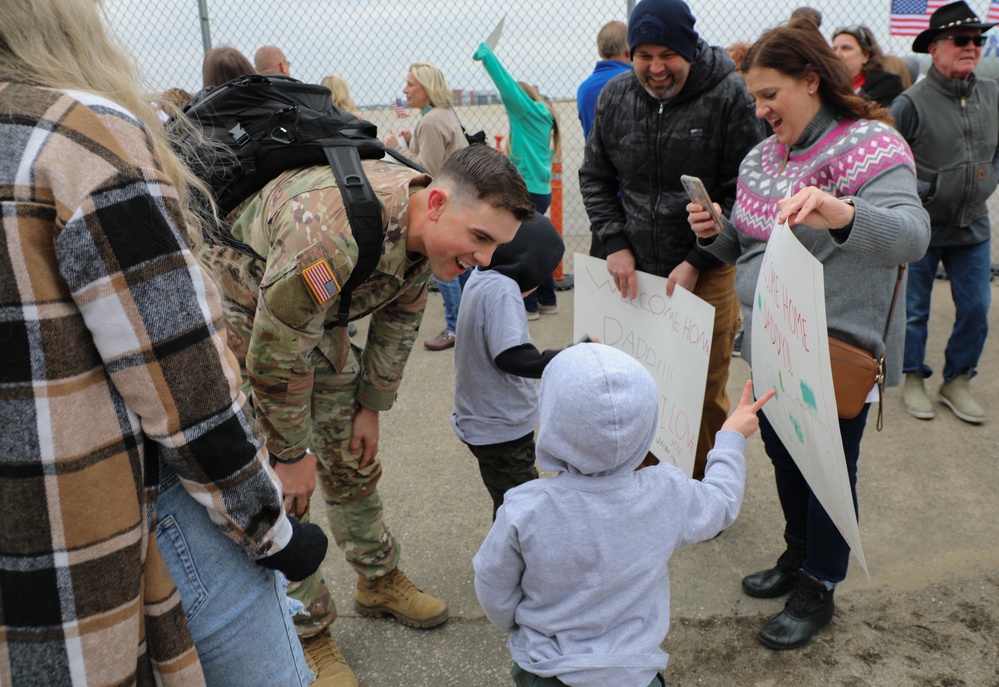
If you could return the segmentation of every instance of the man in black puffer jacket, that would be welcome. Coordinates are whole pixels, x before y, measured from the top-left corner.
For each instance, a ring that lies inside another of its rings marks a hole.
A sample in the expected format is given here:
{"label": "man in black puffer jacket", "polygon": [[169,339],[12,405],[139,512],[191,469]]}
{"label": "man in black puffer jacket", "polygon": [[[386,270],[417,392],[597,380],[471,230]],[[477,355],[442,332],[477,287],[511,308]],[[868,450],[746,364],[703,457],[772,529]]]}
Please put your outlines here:
{"label": "man in black puffer jacket", "polygon": [[734,292],[734,267],[723,265],[697,248],[685,208],[689,201],[679,178],[683,174],[700,177],[711,197],[727,215],[734,203],[739,165],[747,152],[762,139],[763,131],[742,80],[734,71],[734,64],[721,48],[709,46],[694,30],[695,19],[683,0],[641,0],[630,15],[628,36],[634,70],[610,80],[597,100],[595,119],[580,172],[580,187],[593,230],[608,249],[607,267],[622,295],[637,296],[636,270],[668,278],[668,293],[678,284],[714,306],[715,319],[704,404],[693,475],[700,479],[714,436],[726,418],[729,408],[726,385],[739,312]]}

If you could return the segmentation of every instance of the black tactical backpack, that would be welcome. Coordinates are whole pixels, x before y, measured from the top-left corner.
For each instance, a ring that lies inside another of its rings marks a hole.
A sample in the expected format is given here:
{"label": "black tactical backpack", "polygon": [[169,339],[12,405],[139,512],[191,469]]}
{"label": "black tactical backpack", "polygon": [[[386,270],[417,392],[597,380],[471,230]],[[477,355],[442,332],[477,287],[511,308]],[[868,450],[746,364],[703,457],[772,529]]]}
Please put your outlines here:
{"label": "black tactical backpack", "polygon": [[[222,85],[200,91],[184,106],[182,113],[205,138],[222,144],[221,149],[200,145],[179,145],[178,150],[197,176],[208,185],[223,216],[279,174],[293,168],[328,163],[333,171],[358,248],[358,262],[340,293],[339,325],[346,326],[351,290],[366,280],[378,263],[384,238],[381,207],[360,163],[362,159],[381,159],[386,153],[415,170],[426,173],[424,169],[378,140],[376,126],[334,106],[329,89],[278,75],[244,75]],[[251,247],[235,239],[225,228],[205,240],[263,260]],[[180,143],[191,134],[182,127],[168,124],[168,133]]]}

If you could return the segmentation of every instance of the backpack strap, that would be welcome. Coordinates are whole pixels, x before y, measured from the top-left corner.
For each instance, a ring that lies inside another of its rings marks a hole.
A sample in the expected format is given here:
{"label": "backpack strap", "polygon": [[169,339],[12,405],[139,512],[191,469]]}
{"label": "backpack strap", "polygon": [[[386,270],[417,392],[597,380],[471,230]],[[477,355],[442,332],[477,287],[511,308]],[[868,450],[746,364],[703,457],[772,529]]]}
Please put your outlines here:
{"label": "backpack strap", "polygon": [[335,177],[343,199],[347,216],[358,250],[357,262],[350,276],[341,289],[337,326],[347,327],[352,290],[368,279],[379,261],[382,245],[384,241],[381,206],[362,168],[360,156],[356,148],[348,146],[330,146],[323,149]]}

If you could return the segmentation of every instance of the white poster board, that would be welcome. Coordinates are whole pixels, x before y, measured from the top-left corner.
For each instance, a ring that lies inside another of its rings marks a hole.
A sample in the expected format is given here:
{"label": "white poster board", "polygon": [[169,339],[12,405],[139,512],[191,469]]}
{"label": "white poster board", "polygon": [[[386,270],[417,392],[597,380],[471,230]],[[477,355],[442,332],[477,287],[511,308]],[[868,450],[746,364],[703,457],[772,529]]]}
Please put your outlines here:
{"label": "white poster board", "polygon": [[822,266],[784,224],[774,228],[769,239],[759,276],[754,301],[751,347],[753,384],[758,395],[772,388],[778,392],[763,408],[764,413],[827,513],[842,535],[865,572],[867,568],[847,473],[832,379],[829,351]]}
{"label": "white poster board", "polygon": [[703,404],[714,319],[714,307],[678,286],[671,297],[666,296],[666,279],[641,272],[637,273],[639,297],[629,300],[623,299],[607,269],[605,261],[577,253],[574,257],[574,340],[579,341],[585,336],[624,351],[644,364],[655,379],[659,392],[659,423],[651,451],[661,461],[673,463],[688,475],[692,475]]}

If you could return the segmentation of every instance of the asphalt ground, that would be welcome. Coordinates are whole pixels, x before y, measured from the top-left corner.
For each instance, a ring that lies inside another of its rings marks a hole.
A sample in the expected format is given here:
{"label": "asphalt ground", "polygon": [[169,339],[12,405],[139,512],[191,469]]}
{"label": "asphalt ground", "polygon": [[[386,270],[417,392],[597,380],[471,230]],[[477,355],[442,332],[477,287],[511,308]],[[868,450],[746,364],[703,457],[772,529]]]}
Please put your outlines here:
{"label": "asphalt ground", "polygon": [[[671,560],[672,628],[663,647],[672,655],[664,674],[670,687],[690,685],[948,685],[999,686],[999,394],[995,343],[989,342],[972,389],[989,414],[986,424],[971,427],[939,404],[936,420],[919,421],[905,413],[899,387],[886,392],[884,431],[875,432],[873,411],[862,447],[859,471],[860,530],[871,577],[853,560],[847,579],[838,587],[836,619],[806,649],[776,654],[758,646],[755,631],[783,606],[781,600],[752,600],[740,591],[741,577],[772,565],[783,546],[782,522],[770,465],[758,436],[747,442],[748,473],[745,499],[739,519],[717,539],[678,550]],[[455,436],[449,422],[453,396],[453,351],[430,352],[421,345],[444,327],[440,294],[433,294],[394,409],[382,414],[380,454],[385,470],[380,486],[388,525],[402,544],[402,568],[419,587],[449,602],[450,620],[438,629],[412,630],[392,620],[364,618],[354,611],[352,597],[355,575],[333,547],[322,567],[340,613],[332,632],[363,686],[474,687],[512,684],[505,635],[487,622],[475,598],[471,560],[490,526],[491,506],[473,456]],[[540,349],[562,347],[571,343],[573,291],[558,293],[560,312],[530,323],[533,341]],[[954,313],[947,281],[935,283],[927,361],[939,370]],[[729,395],[736,399],[750,371],[743,360],[732,359]],[[314,520],[326,526],[318,490],[313,503]],[[940,381],[939,374],[927,381],[932,398]],[[999,308],[993,308],[989,321],[995,331]]]}

